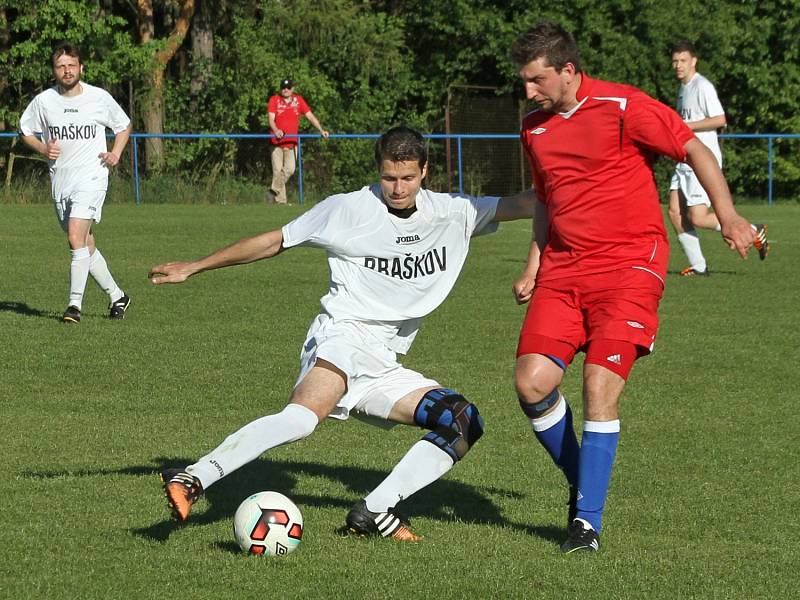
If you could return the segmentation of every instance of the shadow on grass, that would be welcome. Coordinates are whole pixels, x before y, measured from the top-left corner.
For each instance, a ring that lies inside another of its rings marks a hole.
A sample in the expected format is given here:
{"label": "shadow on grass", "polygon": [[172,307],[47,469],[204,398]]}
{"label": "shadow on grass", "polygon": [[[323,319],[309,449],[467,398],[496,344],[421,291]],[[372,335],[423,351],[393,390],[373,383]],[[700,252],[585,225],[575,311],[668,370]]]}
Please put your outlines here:
{"label": "shadow on grass", "polygon": [[29,316],[52,319],[61,321],[62,314],[49,311],[45,311],[29,307],[26,303],[13,301],[0,301],[0,312],[13,312],[25,316]]}
{"label": "shadow on grass", "polygon": [[[134,535],[162,543],[168,539],[172,532],[180,528],[198,526],[232,518],[241,501],[250,494],[265,490],[279,491],[290,497],[301,507],[338,507],[342,509],[342,524],[345,514],[356,500],[363,497],[387,476],[385,471],[356,467],[334,466],[314,462],[292,461],[275,461],[260,459],[241,468],[209,488],[188,523],[182,524],[166,519],[147,527],[130,529]],[[468,485],[460,482],[443,479],[435,482],[404,502],[401,510],[410,517],[507,527],[520,532],[554,542],[562,541],[564,528],[552,526],[538,526],[512,522],[504,518],[490,497],[496,495],[523,501],[524,494],[492,487]],[[123,468],[49,472],[22,471],[21,476],[34,478],[87,477],[102,475],[153,475],[153,494],[163,495],[158,475],[162,469],[183,466],[193,461],[187,459],[167,458],[154,458],[154,465],[142,465]],[[348,497],[294,493],[294,489],[301,475],[327,478],[345,485],[354,494]],[[223,550],[239,551],[235,543],[219,546]],[[166,514],[166,500],[159,498],[163,504]]]}

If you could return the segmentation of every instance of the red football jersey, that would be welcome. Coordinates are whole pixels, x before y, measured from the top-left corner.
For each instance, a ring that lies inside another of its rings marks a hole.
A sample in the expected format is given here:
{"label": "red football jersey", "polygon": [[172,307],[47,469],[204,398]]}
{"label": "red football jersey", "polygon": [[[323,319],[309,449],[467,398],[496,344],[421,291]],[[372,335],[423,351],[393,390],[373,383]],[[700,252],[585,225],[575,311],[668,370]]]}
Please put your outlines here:
{"label": "red football jersey", "polygon": [[695,136],[675,111],[632,86],[591,79],[584,73],[577,94],[579,105],[569,113],[558,114],[537,110],[527,115],[522,122],[521,140],[530,164],[537,196],[546,206],[549,217],[548,243],[542,254],[537,281],[635,267],[647,269],[663,279],[666,273],[669,248],[652,167],[656,154],[662,154],[680,162],[687,160],[684,145]]}
{"label": "red football jersey", "polygon": [[275,119],[277,127],[284,131],[285,135],[282,139],[271,138],[271,142],[276,145],[291,147],[297,145],[297,138],[295,137],[299,130],[299,125],[300,117],[311,110],[305,100],[299,94],[293,94],[287,101],[281,95],[275,95],[271,96],[268,102],[268,113],[275,113]]}

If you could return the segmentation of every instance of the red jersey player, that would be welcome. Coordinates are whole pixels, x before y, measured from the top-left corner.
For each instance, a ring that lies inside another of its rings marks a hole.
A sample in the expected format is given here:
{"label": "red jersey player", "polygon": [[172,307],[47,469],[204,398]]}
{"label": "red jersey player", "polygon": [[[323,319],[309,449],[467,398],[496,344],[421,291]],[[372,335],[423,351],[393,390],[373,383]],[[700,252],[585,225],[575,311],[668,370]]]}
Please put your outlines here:
{"label": "red jersey player", "polygon": [[271,186],[266,195],[267,203],[287,203],[286,183],[296,170],[296,151],[300,118],[304,115],[326,140],[329,136],[329,132],[323,128],[303,97],[298,94],[294,93],[294,82],[288,78],[281,80],[280,94],[271,96],[268,101],[267,108],[270,129],[275,137],[271,138],[270,155],[273,176]]}
{"label": "red jersey player", "polygon": [[[510,50],[529,97],[541,107],[524,118],[520,136],[532,170],[537,199],[534,237],[525,271],[513,287],[518,303],[530,302],[520,335],[514,379],[521,407],[531,421],[535,435],[565,475],[570,487],[568,534],[561,551],[598,550],[602,516],[619,434],[618,401],[635,360],[651,351],[658,327],[657,308],[662,294],[668,258],[668,243],[651,165],[657,153],[691,165],[709,194],[726,242],[744,258],[756,235],[748,222],[737,214],[716,159],[674,111],[634,87],[593,79],[581,70],[578,50],[573,37],[558,24],[543,22],[521,34]],[[559,389],[565,369],[579,350],[586,354],[583,376],[584,418],[582,444],[578,444],[569,407]]]}

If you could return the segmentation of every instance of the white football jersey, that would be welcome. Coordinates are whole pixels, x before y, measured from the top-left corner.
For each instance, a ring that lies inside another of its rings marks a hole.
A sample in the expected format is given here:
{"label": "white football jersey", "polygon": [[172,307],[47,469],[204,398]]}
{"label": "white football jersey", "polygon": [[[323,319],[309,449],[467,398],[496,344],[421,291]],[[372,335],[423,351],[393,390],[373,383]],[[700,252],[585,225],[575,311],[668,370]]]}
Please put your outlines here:
{"label": "white football jersey", "polygon": [[55,137],[62,152],[55,161],[49,161],[54,199],[75,191],[107,190],[109,170],[101,162],[98,154],[109,151],[105,135],[107,127],[117,134],[128,128],[130,120],[124,111],[107,91],[80,81],[82,92],[76,96],[62,96],[55,86],[37,95],[26,108],[20,120],[20,130],[23,135],[41,134],[44,144]]}
{"label": "white football jersey", "polygon": [[[685,122],[690,122],[718,116],[725,114],[713,84],[701,74],[696,73],[687,84],[681,84],[678,95],[677,104],[677,111]],[[717,159],[719,164],[722,165],[722,157],[716,130],[695,132],[696,137],[710,149]]]}
{"label": "white football jersey", "polygon": [[330,271],[329,291],[321,300],[323,310],[337,320],[357,321],[372,335],[396,352],[405,354],[411,345],[423,318],[442,303],[455,284],[466,258],[471,236],[496,231],[497,224],[493,223],[498,197],[476,197],[419,190],[416,200],[417,212],[405,219],[391,215],[382,201],[380,185],[373,185],[355,192],[331,196],[283,227],[283,247],[310,246],[326,249]]}

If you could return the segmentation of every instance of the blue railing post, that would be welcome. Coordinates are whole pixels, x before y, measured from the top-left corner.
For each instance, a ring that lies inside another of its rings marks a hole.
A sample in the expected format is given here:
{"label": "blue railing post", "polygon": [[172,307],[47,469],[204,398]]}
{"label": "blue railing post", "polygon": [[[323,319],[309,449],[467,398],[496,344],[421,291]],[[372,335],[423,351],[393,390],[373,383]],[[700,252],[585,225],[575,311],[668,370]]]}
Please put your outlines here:
{"label": "blue railing post", "polygon": [[141,203],[140,182],[138,158],[138,149],[137,134],[132,134],[132,145],[134,169],[135,195],[135,202],[138,207]]}
{"label": "blue railing post", "polygon": [[768,139],[768,204],[772,206],[773,198],[773,138],[771,135]]}
{"label": "blue railing post", "polygon": [[459,193],[464,194],[463,183],[462,160],[462,137],[459,135],[457,138],[457,153],[458,175],[459,189]]}
{"label": "blue railing post", "polygon": [[298,181],[298,188],[299,204],[304,204],[303,174],[302,159],[302,138],[298,137],[297,151]]}

